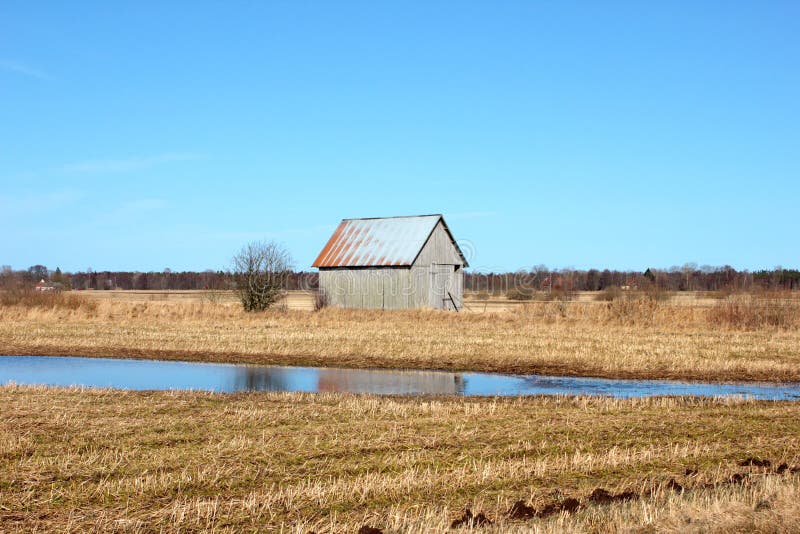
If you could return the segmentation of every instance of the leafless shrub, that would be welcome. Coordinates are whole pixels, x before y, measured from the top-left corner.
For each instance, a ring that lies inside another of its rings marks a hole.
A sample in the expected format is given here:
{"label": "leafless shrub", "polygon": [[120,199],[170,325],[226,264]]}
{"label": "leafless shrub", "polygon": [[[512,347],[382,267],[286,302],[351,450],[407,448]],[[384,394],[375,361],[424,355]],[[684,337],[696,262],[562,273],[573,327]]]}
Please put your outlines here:
{"label": "leafless shrub", "polygon": [[644,288],[644,289],[641,293],[648,298],[657,302],[665,302],[669,301],[672,295],[671,293],[656,285],[652,284]]}
{"label": "leafless shrub", "polygon": [[509,300],[518,300],[516,301],[531,300],[533,297],[534,293],[533,289],[527,288],[513,288],[506,291],[506,298]]}
{"label": "leafless shrub", "polygon": [[613,301],[622,297],[623,293],[620,287],[616,286],[609,286],[595,295],[594,300],[602,302],[609,302]]}
{"label": "leafless shrub", "polygon": [[328,306],[328,301],[327,297],[323,291],[317,290],[314,294],[314,311],[319,311]]}
{"label": "leafless shrub", "polygon": [[282,298],[284,283],[291,272],[293,261],[288,251],[280,245],[271,241],[252,242],[244,246],[233,258],[233,277],[238,295],[245,311],[262,311],[272,306]]}
{"label": "leafless shrub", "polygon": [[222,299],[222,292],[218,290],[209,290],[205,293],[204,297],[209,303],[214,304],[218,304]]}
{"label": "leafless shrub", "polygon": [[558,288],[551,291],[535,290],[531,288],[521,288],[513,288],[506,291],[505,295],[508,300],[523,301],[530,301],[549,302],[556,301],[567,302],[575,299],[575,292]]}
{"label": "leafless shrub", "polygon": [[616,323],[626,325],[649,325],[655,322],[656,316],[662,305],[655,299],[646,296],[634,295],[635,296],[617,298],[613,300],[606,305],[609,320]]}
{"label": "leafless shrub", "polygon": [[559,301],[565,303],[575,300],[577,293],[573,289],[556,287],[551,291],[548,292],[542,291],[537,292],[535,296],[538,300],[551,301]]}
{"label": "leafless shrub", "polygon": [[665,302],[669,300],[671,294],[656,286],[651,284],[641,289],[624,289],[618,286],[610,286],[599,292],[595,295],[594,300],[600,302],[610,302],[622,299],[631,300],[641,300],[643,299],[658,302]]}

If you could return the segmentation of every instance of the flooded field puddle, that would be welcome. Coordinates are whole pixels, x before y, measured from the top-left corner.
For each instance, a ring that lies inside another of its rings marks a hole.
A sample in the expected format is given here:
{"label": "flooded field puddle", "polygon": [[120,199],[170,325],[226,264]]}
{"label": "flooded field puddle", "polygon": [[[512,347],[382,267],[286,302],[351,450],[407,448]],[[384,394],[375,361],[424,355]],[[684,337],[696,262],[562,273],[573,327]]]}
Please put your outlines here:
{"label": "flooded field puddle", "polygon": [[800,400],[800,384],[736,383],[713,383],[658,380],[628,380],[530,375],[509,375],[489,373],[376,369],[358,369],[248,365],[125,359],[38,356],[0,356],[0,384],[14,383],[32,385],[107,387],[136,390],[203,390],[219,392],[258,391],[337,392],[403,395],[515,396],[520,395],[585,395],[621,397],[625,398],[669,395],[692,396],[744,396],[757,399],[780,400]]}

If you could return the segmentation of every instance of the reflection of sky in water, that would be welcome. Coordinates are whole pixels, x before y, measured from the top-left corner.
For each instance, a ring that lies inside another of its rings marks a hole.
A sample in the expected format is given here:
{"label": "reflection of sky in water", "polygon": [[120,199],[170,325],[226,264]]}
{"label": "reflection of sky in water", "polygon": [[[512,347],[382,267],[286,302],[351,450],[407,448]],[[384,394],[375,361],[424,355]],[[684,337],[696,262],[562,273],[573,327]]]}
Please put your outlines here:
{"label": "reflection of sky in water", "polygon": [[773,385],[760,383],[717,384],[659,381],[618,380],[574,377],[520,376],[485,373],[458,373],[433,371],[377,370],[238,365],[164,361],[30,356],[0,356],[0,384],[15,382],[20,384],[77,385],[143,390],[192,389],[224,392],[245,391],[320,391],[387,394],[477,395],[533,395],[537,394],[600,395],[627,397],[662,395],[740,395],[763,399],[800,399],[800,383]]}
{"label": "reflection of sky in water", "polygon": [[789,384],[775,385],[760,383],[713,384],[707,383],[658,380],[622,380],[576,377],[526,376],[516,376],[476,373],[464,373],[465,395],[534,395],[538,394],[551,395],[559,394],[580,395],[593,395],[623,397],[637,397],[663,395],[704,396],[723,396],[738,395],[766,399],[800,399],[800,384]]}

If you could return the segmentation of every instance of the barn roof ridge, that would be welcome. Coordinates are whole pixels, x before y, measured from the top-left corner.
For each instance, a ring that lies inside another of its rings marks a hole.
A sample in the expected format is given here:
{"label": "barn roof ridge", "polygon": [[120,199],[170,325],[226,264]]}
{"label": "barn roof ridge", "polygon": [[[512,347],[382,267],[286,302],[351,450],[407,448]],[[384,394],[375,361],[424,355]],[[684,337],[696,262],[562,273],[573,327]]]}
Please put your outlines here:
{"label": "barn roof ridge", "polygon": [[371,217],[349,218],[345,218],[341,220],[343,221],[371,220],[393,219],[404,218],[411,218],[434,217],[442,217],[443,219],[443,214],[422,214],[418,215],[402,215],[382,217]]}

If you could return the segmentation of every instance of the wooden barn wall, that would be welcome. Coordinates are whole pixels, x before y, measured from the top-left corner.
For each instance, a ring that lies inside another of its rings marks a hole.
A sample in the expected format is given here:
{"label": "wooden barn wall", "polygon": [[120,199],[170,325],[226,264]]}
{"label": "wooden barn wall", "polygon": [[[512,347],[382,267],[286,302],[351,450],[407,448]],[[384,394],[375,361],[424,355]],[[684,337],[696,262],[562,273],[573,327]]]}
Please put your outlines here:
{"label": "wooden barn wall", "polygon": [[[442,223],[439,222],[417,258],[412,268],[412,279],[416,281],[415,303],[416,307],[452,308],[451,304],[442,302],[444,297],[449,292],[458,308],[462,308],[463,298],[463,261],[458,253]],[[443,282],[443,286],[435,293],[432,283],[434,279],[432,272],[436,270],[443,272],[447,266],[452,266],[448,279]]]}
{"label": "wooden barn wall", "polygon": [[377,269],[343,269],[321,270],[319,277],[319,288],[324,294],[329,305],[347,308],[388,309],[402,309],[413,307],[411,295],[413,291],[409,268],[379,268]]}
{"label": "wooden barn wall", "polygon": [[[463,269],[455,270],[455,266],[447,264],[425,265],[412,266],[411,273],[411,278],[414,282],[415,290],[411,302],[412,307],[423,307],[452,309],[452,303],[444,302],[445,296],[449,293],[458,309],[462,309],[463,301],[463,290],[464,282]],[[432,284],[434,278],[433,271],[437,269],[443,271],[449,267],[449,280],[440,281],[440,286],[435,293]]]}

